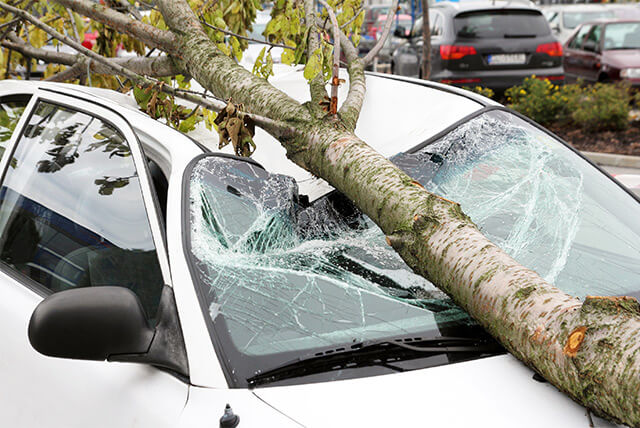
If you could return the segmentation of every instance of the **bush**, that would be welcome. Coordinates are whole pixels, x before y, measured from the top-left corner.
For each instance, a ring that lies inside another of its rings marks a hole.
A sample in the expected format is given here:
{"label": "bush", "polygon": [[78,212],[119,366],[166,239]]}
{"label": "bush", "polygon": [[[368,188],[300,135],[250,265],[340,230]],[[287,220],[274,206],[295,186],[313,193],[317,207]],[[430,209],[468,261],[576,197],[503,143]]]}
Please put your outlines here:
{"label": "bush", "polygon": [[629,123],[629,117],[631,97],[628,85],[618,84],[610,84],[598,83],[591,87],[586,87],[571,116],[574,122],[589,131],[619,130],[626,129]]}
{"label": "bush", "polygon": [[[628,126],[632,98],[628,85],[598,83],[593,86],[582,86],[582,81],[575,84],[557,86],[546,80],[541,80],[531,77],[524,80],[523,84],[507,89],[505,94],[510,107],[543,125],[554,123],[566,124],[573,123],[589,131],[619,130],[624,129]],[[640,102],[640,97],[633,97],[634,102]]]}
{"label": "bush", "polygon": [[544,125],[560,120],[564,120],[567,117],[569,109],[569,104],[573,104],[577,85],[558,86],[553,84],[547,79],[544,80],[538,79],[533,76],[525,79],[522,85],[515,86],[506,90],[505,94],[509,103],[511,108],[527,116],[537,122]]}
{"label": "bush", "polygon": [[476,86],[474,87],[468,87],[464,89],[466,89],[476,93],[483,96],[491,99],[493,98],[495,94],[493,90],[486,87]]}

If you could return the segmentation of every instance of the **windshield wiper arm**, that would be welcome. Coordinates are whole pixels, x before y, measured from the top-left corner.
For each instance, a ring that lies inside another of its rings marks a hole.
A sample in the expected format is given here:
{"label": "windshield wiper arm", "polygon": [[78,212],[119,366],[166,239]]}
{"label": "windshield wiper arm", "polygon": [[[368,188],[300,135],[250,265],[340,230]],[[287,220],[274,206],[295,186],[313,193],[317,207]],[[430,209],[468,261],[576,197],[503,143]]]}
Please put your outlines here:
{"label": "windshield wiper arm", "polygon": [[380,365],[395,369],[387,363],[451,353],[498,354],[505,352],[499,344],[491,339],[455,337],[442,337],[431,339],[410,338],[386,339],[361,342],[338,348],[334,348],[300,357],[247,379],[249,386],[253,387],[285,379],[303,376],[342,369]]}

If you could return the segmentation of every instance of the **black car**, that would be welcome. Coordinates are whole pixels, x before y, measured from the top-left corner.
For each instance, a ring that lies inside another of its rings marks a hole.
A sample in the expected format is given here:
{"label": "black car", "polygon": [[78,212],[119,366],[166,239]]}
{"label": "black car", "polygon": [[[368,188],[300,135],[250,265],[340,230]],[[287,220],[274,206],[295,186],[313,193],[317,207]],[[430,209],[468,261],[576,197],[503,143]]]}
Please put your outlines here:
{"label": "black car", "polygon": [[[432,67],[431,80],[462,86],[479,86],[488,87],[498,92],[522,82],[524,78],[533,75],[559,82],[564,80],[562,65],[562,47],[552,33],[546,20],[540,11],[528,3],[517,3],[513,1],[482,2],[457,3],[447,2],[438,3],[430,8],[430,21],[432,48],[431,61]],[[392,72],[399,75],[421,77],[422,19],[417,19],[407,41],[396,49],[392,58]],[[402,37],[402,28],[395,36]]]}

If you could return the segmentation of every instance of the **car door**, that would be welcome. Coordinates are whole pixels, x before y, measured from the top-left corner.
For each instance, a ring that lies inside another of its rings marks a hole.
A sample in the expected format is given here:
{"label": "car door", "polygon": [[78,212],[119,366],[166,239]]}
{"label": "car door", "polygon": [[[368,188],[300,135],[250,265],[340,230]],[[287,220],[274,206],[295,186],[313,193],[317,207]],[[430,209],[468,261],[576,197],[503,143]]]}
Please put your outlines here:
{"label": "car door", "polygon": [[598,76],[600,71],[601,61],[601,47],[602,25],[594,25],[588,34],[582,46],[582,51],[581,76],[587,81],[594,82],[598,81]]}
{"label": "car door", "polygon": [[569,40],[566,45],[563,56],[563,65],[566,77],[568,81],[574,81],[578,78],[582,77],[582,73],[584,68],[584,51],[582,51],[582,45],[592,27],[591,25],[583,25]]}
{"label": "car door", "polygon": [[[0,354],[0,427],[176,427],[187,398],[188,384],[175,375],[148,365],[71,360],[43,356],[32,349],[27,336],[27,327],[34,308],[44,297],[54,292],[76,287],[115,285],[128,287],[137,294],[152,324],[163,284],[171,285],[165,248],[141,149],[131,128],[120,114],[89,101],[45,90],[36,90],[27,102],[13,108],[13,121],[4,127],[0,109],[0,140],[5,137],[6,150],[0,161],[0,169],[3,173],[0,185],[0,333],[3,341]],[[25,112],[16,120],[21,108]]]}

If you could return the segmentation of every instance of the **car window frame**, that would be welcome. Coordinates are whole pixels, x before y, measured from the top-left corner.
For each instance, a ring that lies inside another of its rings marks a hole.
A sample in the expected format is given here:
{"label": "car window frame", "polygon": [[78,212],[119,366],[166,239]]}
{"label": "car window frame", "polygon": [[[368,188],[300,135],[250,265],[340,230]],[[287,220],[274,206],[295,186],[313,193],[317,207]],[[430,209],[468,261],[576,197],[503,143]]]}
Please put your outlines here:
{"label": "car window frame", "polygon": [[[172,287],[172,282],[164,225],[158,202],[145,158],[141,142],[128,120],[120,113],[102,104],[80,97],[44,88],[34,88],[34,91],[17,91],[14,95],[23,95],[31,97],[11,137],[6,143],[6,155],[0,159],[0,186],[4,182],[8,169],[10,161],[14,154],[18,143],[24,132],[39,102],[45,102],[60,106],[92,116],[115,128],[125,138],[130,148],[134,165],[139,177],[143,204],[151,232],[152,240],[155,247],[163,281],[159,286],[168,285]],[[18,272],[0,261],[0,270],[43,298],[54,292],[36,281]],[[1,98],[14,93],[0,93]]]}
{"label": "car window frame", "polygon": [[[588,23],[579,25],[576,29],[572,37],[567,41],[566,45],[568,49],[579,51],[584,51],[583,47],[584,43],[594,27],[594,24]],[[588,27],[586,26],[590,27],[585,36],[579,45],[572,47],[571,44],[578,36],[583,27]]]}

